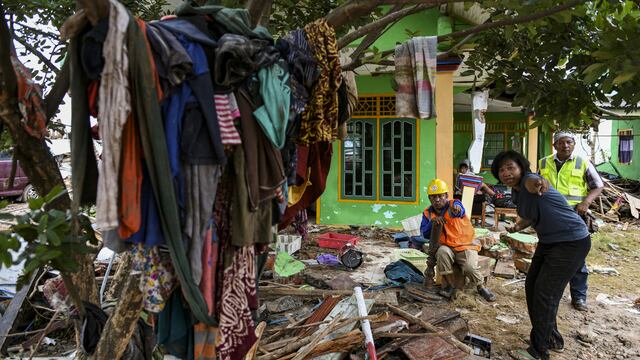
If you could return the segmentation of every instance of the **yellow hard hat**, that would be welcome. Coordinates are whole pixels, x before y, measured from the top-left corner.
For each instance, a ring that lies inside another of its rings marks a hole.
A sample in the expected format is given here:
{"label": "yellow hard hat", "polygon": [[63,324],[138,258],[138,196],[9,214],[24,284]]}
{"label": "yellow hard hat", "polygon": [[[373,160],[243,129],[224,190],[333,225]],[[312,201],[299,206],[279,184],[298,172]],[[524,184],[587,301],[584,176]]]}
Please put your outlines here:
{"label": "yellow hard hat", "polygon": [[428,188],[427,191],[428,195],[434,195],[448,193],[448,187],[446,183],[442,180],[438,179],[434,179],[428,184]]}

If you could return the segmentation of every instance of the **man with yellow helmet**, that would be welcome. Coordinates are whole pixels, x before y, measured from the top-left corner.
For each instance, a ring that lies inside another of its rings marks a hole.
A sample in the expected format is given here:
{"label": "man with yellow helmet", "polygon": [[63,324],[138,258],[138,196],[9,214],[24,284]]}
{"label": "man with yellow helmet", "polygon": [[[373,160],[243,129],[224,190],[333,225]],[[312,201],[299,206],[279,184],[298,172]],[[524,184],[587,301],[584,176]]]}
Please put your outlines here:
{"label": "man with yellow helmet", "polygon": [[483,278],[480,273],[477,265],[478,259],[479,244],[474,243],[475,231],[469,218],[465,216],[465,210],[463,204],[458,200],[448,200],[448,185],[440,179],[434,179],[428,184],[427,192],[432,205],[424,210],[421,226],[421,232],[424,238],[429,240],[429,256],[427,262],[428,266],[425,276],[426,282],[432,283],[434,274],[434,268],[437,264],[438,273],[443,276],[443,288],[439,294],[449,298],[455,297],[456,290],[453,275],[453,264],[458,264],[464,274],[477,288],[479,294],[486,300],[491,302],[496,300],[495,295],[483,285]]}

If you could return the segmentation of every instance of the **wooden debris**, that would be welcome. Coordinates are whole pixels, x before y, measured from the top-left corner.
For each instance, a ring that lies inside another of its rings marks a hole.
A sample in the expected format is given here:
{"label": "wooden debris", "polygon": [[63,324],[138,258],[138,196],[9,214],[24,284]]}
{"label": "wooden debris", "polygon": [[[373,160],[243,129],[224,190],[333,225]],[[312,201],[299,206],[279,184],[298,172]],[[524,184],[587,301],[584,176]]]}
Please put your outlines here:
{"label": "wooden debris", "polygon": [[515,266],[512,260],[503,259],[499,259],[496,264],[496,266],[494,270],[494,274],[496,277],[500,277],[508,279],[513,279],[515,276]]}
{"label": "wooden debris", "polygon": [[23,304],[27,298],[36,281],[35,281],[39,276],[39,271],[35,271],[28,283],[19,290],[9,304],[0,321],[0,351],[1,353],[8,335],[14,328],[14,323],[18,315],[22,308]]}
{"label": "wooden debris", "polygon": [[349,296],[353,294],[353,290],[332,290],[310,289],[288,288],[283,287],[279,286],[265,286],[260,288],[260,296],[284,296],[288,295],[306,297],[322,297],[335,295],[339,295],[343,296],[347,295]]}
{"label": "wooden debris", "polygon": [[[393,312],[401,316],[410,322],[419,325],[425,329],[432,332],[437,334],[440,333],[439,329],[427,322],[399,308],[389,304],[386,306]],[[449,333],[443,336],[446,340],[446,341],[468,354],[472,354],[473,350],[468,346],[463,343],[453,336],[453,335]]]}
{"label": "wooden debris", "polygon": [[259,323],[255,330],[256,337],[257,339],[253,346],[252,346],[248,352],[245,357],[245,360],[254,360],[256,356],[256,352],[258,348],[261,338],[265,328],[266,328],[266,321],[265,323],[264,321]]}

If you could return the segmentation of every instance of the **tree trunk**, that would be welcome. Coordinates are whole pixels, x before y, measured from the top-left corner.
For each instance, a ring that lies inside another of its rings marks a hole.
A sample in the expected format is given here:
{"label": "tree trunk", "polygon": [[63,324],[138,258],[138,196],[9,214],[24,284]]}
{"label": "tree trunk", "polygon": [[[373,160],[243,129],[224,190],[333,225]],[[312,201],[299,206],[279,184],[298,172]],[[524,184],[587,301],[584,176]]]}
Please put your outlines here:
{"label": "tree trunk", "polygon": [[100,359],[121,359],[136,328],[141,311],[143,307],[143,295],[139,287],[141,275],[140,273],[134,273],[128,277],[126,285],[123,289],[125,296],[121,296],[112,314],[109,318],[104,328],[95,352],[90,359],[102,360]]}

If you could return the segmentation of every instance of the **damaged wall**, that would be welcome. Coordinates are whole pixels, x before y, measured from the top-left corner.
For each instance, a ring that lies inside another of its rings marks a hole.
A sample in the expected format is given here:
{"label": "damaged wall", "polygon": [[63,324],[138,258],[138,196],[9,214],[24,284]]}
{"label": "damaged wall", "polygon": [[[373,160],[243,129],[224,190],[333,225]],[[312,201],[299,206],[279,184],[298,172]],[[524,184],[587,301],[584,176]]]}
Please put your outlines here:
{"label": "damaged wall", "polygon": [[[640,119],[636,120],[612,120],[611,143],[611,161],[624,178],[639,180],[640,176]],[[634,149],[631,163],[627,164],[621,164],[619,161],[618,151],[619,143],[618,130],[632,130],[634,137]],[[598,166],[598,170],[613,174],[617,173],[609,163],[605,163]]]}

